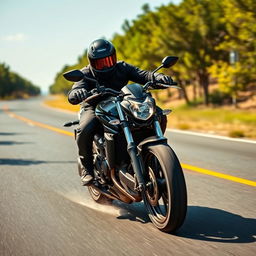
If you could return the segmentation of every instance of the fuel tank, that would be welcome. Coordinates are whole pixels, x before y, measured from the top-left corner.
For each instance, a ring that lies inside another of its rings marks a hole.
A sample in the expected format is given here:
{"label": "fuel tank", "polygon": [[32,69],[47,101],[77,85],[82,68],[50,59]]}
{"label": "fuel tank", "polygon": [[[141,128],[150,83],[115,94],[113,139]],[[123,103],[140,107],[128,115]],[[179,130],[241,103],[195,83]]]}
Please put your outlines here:
{"label": "fuel tank", "polygon": [[109,129],[109,132],[113,132],[114,133],[119,131],[120,129],[120,125],[113,125],[109,123],[112,120],[119,119],[118,113],[117,111],[115,102],[113,97],[109,97],[108,99],[102,101],[96,106],[95,113],[96,116],[104,126],[105,128]]}

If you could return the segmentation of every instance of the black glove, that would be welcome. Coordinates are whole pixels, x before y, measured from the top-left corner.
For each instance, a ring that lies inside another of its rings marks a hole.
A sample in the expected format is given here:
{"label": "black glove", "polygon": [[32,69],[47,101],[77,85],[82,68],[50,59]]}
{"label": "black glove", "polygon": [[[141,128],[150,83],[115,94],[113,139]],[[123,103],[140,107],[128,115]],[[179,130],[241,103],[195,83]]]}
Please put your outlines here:
{"label": "black glove", "polygon": [[73,91],[71,91],[68,97],[70,103],[73,104],[78,104],[80,103],[87,98],[87,92],[84,88],[81,88],[77,89]]}
{"label": "black glove", "polygon": [[156,75],[155,73],[155,81],[158,83],[167,84],[171,84],[173,81],[170,77],[161,73],[157,73]]}

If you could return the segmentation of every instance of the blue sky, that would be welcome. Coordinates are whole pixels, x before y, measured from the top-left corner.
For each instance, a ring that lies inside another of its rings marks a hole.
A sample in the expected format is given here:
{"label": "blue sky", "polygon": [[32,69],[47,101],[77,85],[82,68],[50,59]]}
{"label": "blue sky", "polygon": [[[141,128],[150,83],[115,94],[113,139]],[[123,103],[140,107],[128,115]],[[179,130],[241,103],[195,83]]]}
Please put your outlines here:
{"label": "blue sky", "polygon": [[[52,84],[56,73],[66,64],[72,64],[76,63],[78,56],[82,54],[89,44],[95,39],[102,37],[110,39],[115,32],[122,33],[121,27],[125,19],[131,20],[141,13],[141,6],[146,3],[149,3],[152,9],[163,4],[167,4],[171,0],[107,0],[94,0],[90,1],[86,0],[0,0],[0,63],[4,62],[8,64],[12,70],[23,76],[42,88],[43,91],[47,91],[50,84]],[[180,2],[176,0],[171,2]]]}

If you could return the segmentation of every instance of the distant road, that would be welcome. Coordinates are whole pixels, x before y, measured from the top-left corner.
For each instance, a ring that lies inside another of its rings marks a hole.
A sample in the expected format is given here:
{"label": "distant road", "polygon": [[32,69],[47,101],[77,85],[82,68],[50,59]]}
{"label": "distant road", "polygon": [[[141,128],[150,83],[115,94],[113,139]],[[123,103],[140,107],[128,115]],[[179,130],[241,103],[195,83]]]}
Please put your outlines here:
{"label": "distant road", "polygon": [[[71,136],[72,129],[63,129],[62,124],[67,121],[76,119],[76,115],[60,112],[43,107],[40,103],[40,99],[0,102],[0,171],[1,175],[0,192],[0,255],[132,255],[214,255],[256,255],[256,208],[256,187],[251,186],[185,169],[184,171],[188,189],[188,212],[185,223],[176,236],[160,232],[151,225],[142,203],[130,205],[115,202],[113,206],[102,206],[93,202],[85,188],[81,187],[76,167],[76,147],[75,142]],[[171,145],[183,164],[217,172],[256,182],[256,144],[210,138],[168,131],[166,135]],[[66,134],[55,131],[49,127],[65,130]],[[8,107],[10,112],[2,111]],[[38,126],[39,122],[46,126]]]}

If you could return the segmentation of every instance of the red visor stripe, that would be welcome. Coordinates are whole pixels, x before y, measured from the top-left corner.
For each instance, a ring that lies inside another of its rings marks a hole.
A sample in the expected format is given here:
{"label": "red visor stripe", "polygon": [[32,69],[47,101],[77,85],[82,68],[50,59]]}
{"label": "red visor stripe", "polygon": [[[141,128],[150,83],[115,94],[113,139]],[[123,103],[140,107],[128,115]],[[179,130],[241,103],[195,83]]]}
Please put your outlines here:
{"label": "red visor stripe", "polygon": [[103,70],[101,69],[109,68],[113,67],[116,63],[116,56],[114,53],[114,55],[99,59],[93,60],[91,60],[91,63],[92,67],[98,70]]}

